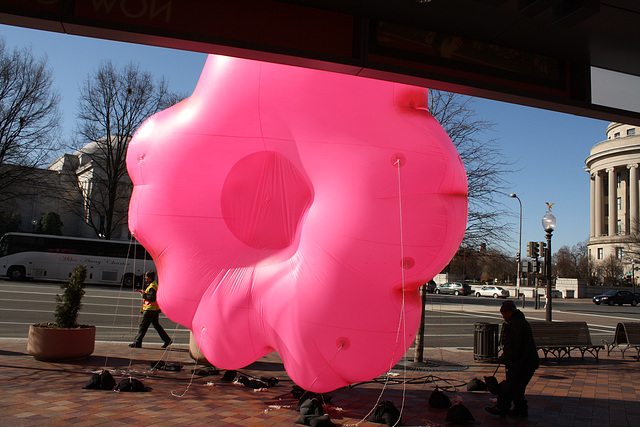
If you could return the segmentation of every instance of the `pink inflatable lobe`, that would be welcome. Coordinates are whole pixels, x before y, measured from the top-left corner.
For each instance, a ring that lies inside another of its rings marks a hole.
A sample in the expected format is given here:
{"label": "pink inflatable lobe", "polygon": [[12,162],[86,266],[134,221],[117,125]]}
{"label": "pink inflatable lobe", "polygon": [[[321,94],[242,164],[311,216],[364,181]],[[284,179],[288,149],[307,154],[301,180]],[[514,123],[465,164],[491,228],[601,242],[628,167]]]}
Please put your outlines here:
{"label": "pink inflatable lobe", "polygon": [[369,380],[389,370],[405,353],[414,337],[420,317],[419,287],[445,268],[461,242],[466,226],[467,190],[465,170],[455,148],[441,126],[426,112],[427,89],[321,71],[220,56],[210,56],[192,97],[148,119],[131,141],[126,164],[134,184],[129,213],[130,230],[154,257],[160,279],[159,302],[165,315],[192,330],[198,345],[209,361],[224,370],[241,368],[276,350],[292,380],[309,391],[326,392],[354,382]]}

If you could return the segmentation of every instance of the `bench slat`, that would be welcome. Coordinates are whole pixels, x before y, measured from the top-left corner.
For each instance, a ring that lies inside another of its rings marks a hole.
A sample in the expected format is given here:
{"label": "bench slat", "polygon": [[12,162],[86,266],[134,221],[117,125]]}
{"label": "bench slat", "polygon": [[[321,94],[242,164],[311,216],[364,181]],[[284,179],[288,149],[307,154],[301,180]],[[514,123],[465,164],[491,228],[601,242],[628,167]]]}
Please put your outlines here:
{"label": "bench slat", "polygon": [[532,321],[530,323],[537,349],[542,350],[546,359],[549,353],[560,359],[566,357],[571,357],[571,351],[576,350],[580,351],[583,359],[586,352],[588,352],[598,360],[598,353],[600,349],[604,349],[604,345],[593,345],[588,326],[586,322],[554,322]]}

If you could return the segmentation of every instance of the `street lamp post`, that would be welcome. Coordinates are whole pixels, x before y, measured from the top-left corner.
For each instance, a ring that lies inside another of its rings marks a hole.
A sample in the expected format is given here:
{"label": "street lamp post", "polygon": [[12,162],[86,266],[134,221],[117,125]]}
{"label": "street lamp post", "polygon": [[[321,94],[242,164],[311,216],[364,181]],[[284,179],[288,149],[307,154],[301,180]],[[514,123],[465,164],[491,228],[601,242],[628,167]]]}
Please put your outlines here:
{"label": "street lamp post", "polygon": [[632,292],[635,293],[635,259],[631,259],[631,263],[632,269],[631,268],[632,276]]}
{"label": "street lamp post", "polygon": [[542,224],[543,228],[546,233],[547,246],[544,254],[546,274],[546,294],[547,300],[545,318],[546,321],[552,321],[552,289],[551,272],[552,268],[551,263],[551,238],[556,225],[556,219],[551,212],[551,204],[547,203],[548,209],[542,219]]}
{"label": "street lamp post", "polygon": [[509,197],[518,199],[520,209],[519,212],[519,240],[517,258],[517,270],[516,293],[516,297],[519,298],[520,294],[520,289],[522,277],[522,272],[521,249],[522,227],[522,204],[520,198],[514,193],[510,193]]}

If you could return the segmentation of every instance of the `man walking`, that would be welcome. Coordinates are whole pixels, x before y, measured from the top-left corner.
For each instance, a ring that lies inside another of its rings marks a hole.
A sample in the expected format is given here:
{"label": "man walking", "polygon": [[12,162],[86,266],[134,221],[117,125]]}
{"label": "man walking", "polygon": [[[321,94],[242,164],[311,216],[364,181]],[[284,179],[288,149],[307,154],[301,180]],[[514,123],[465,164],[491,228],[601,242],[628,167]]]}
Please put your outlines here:
{"label": "man walking", "polygon": [[148,285],[144,291],[135,289],[142,294],[143,302],[143,306],[141,310],[142,316],[134,343],[129,344],[129,347],[137,348],[141,348],[144,337],[150,325],[153,325],[155,329],[164,343],[162,348],[165,348],[172,344],[172,340],[160,324],[159,317],[161,311],[156,299],[158,287],[158,283],[156,280],[156,274],[154,270],[150,270],[145,273],[145,281]]}
{"label": "man walking", "polygon": [[[506,379],[501,385],[496,406],[485,408],[489,413],[503,417],[508,414],[519,417],[528,417],[528,407],[525,398],[525,390],[535,371],[539,366],[539,359],[530,325],[521,311],[517,309],[513,301],[509,300],[502,303],[500,310],[504,320],[502,336],[503,350],[497,361],[505,365]],[[509,410],[513,401],[514,408]]]}

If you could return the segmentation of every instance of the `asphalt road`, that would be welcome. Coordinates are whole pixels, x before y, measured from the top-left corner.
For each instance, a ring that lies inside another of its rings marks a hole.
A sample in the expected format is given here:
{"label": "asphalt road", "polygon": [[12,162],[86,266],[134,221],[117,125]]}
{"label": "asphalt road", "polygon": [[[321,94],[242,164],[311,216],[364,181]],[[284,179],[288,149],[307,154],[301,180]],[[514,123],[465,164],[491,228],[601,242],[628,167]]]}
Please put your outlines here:
{"label": "asphalt road", "polygon": [[[140,315],[141,301],[140,293],[129,290],[121,290],[119,286],[97,285],[87,285],[78,323],[96,325],[96,341],[132,342],[137,330]],[[0,337],[17,338],[25,338],[28,334],[29,324],[54,322],[55,299],[56,294],[61,294],[60,283],[31,281],[23,282],[0,280]],[[189,332],[186,328],[171,321],[161,314],[160,323],[175,342],[185,344],[189,342]],[[163,344],[158,335],[151,326],[144,340],[145,345]]]}
{"label": "asphalt road", "polygon": [[[498,310],[502,299],[437,295],[431,294],[427,296],[425,323],[425,347],[473,347],[474,324],[481,322],[498,324],[503,322]],[[0,279],[0,337],[11,338],[26,338],[30,324],[54,321],[55,295],[61,293],[60,284],[52,282],[17,282]],[[97,325],[97,341],[131,342],[137,329],[140,304],[140,297],[138,293],[112,286],[87,285],[79,323]],[[640,306],[597,306],[589,300],[559,300],[553,300],[553,321],[585,321],[589,324],[593,343],[600,343],[602,339],[612,339],[616,324],[621,321],[640,321]],[[190,331],[161,315],[161,323],[177,344],[188,344]],[[533,301],[527,299],[524,311],[528,319],[545,321],[545,309],[533,310]],[[161,340],[151,327],[145,339],[145,345],[161,345]],[[516,301],[518,307],[522,307],[522,301]]]}

